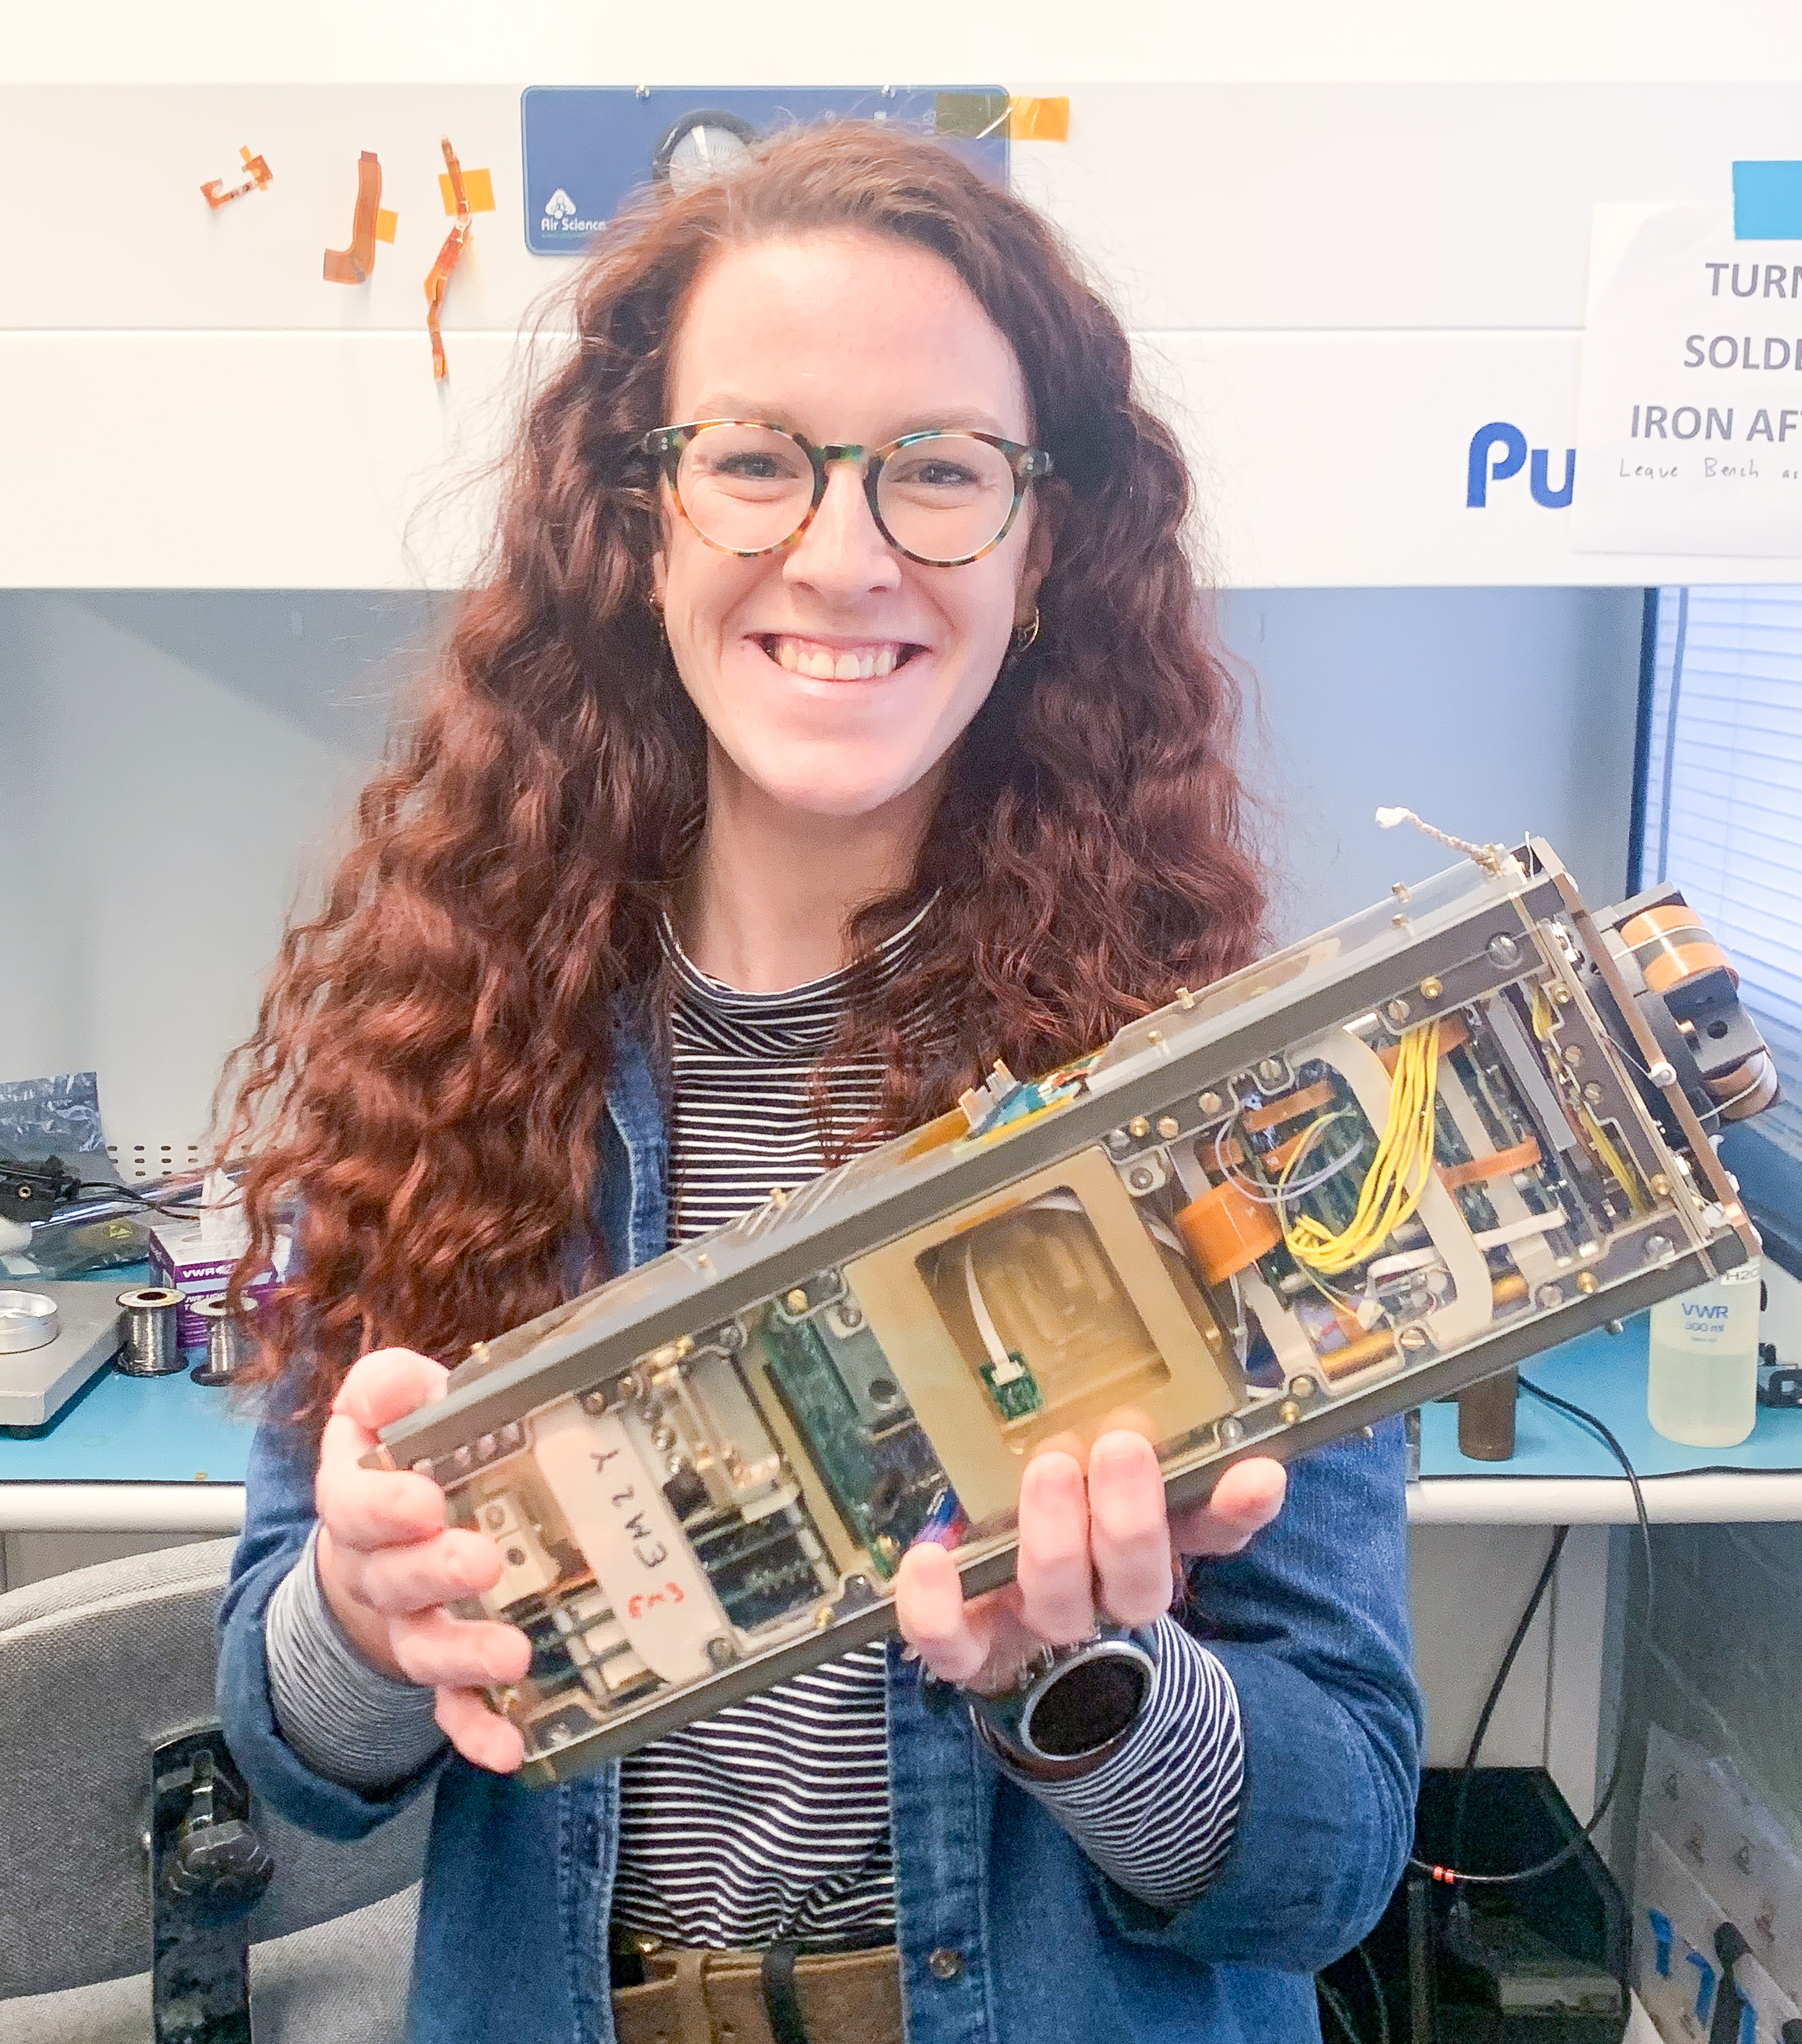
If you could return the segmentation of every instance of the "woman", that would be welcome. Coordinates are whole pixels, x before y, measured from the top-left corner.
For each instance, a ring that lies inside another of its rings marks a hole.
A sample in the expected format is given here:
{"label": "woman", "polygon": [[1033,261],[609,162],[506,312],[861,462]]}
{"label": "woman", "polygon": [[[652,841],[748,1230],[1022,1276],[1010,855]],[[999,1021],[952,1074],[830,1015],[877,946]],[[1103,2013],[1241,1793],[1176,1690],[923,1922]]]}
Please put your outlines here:
{"label": "woman", "polygon": [[[493,1544],[444,1525],[444,1497],[425,1477],[359,1468],[377,1429],[443,1389],[444,1358],[948,1105],[996,1058],[1040,1071],[1251,955],[1262,901],[1231,762],[1230,696],[1181,544],[1188,482],[1171,436],[1132,398],[1128,343],[1043,220],[934,144],[855,123],[773,142],[729,180],[659,194],[603,236],[576,296],[577,349],[529,411],[490,574],[465,603],[434,697],[371,789],[323,913],[290,931],[253,1039],[239,1113],[266,1131],[247,1189],[256,1266],[286,1192],[302,1195],[294,1274],[277,1300],[264,1365],[280,1399],[257,1436],[246,1529],[221,1620],[221,1709],[246,1772],[277,1809],[329,1835],[358,1836],[436,1782],[411,2015],[417,2039],[831,2038],[832,2044],[920,2044],[965,2038],[1302,2038],[1316,2035],[1310,1973],[1363,1934],[1387,1900],[1410,1831],[1419,1727],[1404,1616],[1400,1452],[1392,1428],[1299,1464],[1241,1463],[1206,1508],[1169,1523],[1151,1448],[1130,1430],[1039,1454],[1024,1473],[1018,1583],[966,1606],[948,1555],[918,1546],[897,1580],[902,1647],[863,1649],[553,1792],[518,1786],[519,1735],[478,1693],[524,1671],[524,1635],[444,1608],[498,1579]],[[1141,1629],[1158,1670],[1139,1716],[1048,1781],[961,1706],[1105,1620]],[[1170,1616],[1174,1554],[1189,1593]]]}

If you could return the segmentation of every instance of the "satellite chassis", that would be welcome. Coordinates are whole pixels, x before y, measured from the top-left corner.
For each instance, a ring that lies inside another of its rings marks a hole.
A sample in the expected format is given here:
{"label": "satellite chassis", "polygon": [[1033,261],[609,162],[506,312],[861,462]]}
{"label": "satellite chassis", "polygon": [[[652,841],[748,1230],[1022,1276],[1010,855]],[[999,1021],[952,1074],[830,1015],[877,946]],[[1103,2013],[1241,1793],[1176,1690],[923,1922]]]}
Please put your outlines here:
{"label": "satellite chassis", "polygon": [[436,1402],[385,1428],[371,1465],[428,1473],[446,1490],[451,1521],[494,1537],[503,1562],[494,1589],[458,1609],[521,1625],[534,1647],[527,1676],[490,1696],[524,1735],[527,1781],[559,1781],[893,1628],[891,1581],[905,1547],[923,1536],[952,1546],[968,1593],[1012,1577],[1019,1473],[1035,1443],[1056,1433],[1091,1438],[1124,1411],[1155,1441],[1173,1507],[1201,1501],[1229,1464],[1252,1454],[1289,1459],[1741,1264],[1759,1244],[1708,1136],[1775,1096],[1769,1053],[1738,1004],[1732,970],[1670,888],[1593,919],[1551,849],[1535,840],[1458,866],[1131,1024],[1090,1058],[1024,1083],[1000,1068],[955,1110],[473,1350]]}

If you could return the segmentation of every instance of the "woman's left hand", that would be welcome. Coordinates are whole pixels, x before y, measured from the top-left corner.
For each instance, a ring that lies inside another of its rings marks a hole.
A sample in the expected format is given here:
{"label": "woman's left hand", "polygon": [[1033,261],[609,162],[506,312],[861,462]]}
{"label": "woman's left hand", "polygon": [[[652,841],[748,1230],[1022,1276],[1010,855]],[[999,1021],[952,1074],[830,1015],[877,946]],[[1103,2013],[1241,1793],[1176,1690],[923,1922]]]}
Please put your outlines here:
{"label": "woman's left hand", "polygon": [[905,1554],[895,1581],[899,1629],[925,1666],[939,1679],[991,1694],[1010,1689],[1020,1671],[1045,1648],[1088,1639],[1101,1620],[1134,1628],[1150,1624],[1171,1606],[1179,1556],[1220,1555],[1238,1551],[1281,1510],[1287,1479],[1281,1465],[1265,1458],[1247,1458],[1227,1470],[1206,1504],[1170,1515],[1154,1447],[1141,1433],[1120,1427],[1100,1435],[1083,1463],[1079,1443],[1067,1437],[1043,1443],[1022,1471],[1016,1574],[1013,1583],[966,1601],[952,1555],[942,1546],[922,1541]]}

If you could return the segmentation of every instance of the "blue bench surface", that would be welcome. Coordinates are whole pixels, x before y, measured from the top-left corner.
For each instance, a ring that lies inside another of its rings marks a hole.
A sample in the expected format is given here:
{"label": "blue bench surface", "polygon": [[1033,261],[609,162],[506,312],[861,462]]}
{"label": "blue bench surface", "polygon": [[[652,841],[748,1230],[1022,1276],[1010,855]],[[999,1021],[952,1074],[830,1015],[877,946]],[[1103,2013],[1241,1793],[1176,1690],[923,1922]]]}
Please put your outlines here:
{"label": "blue bench surface", "polygon": [[[28,1432],[0,1430],[0,1481],[238,1484],[243,1481],[255,1416],[246,1396],[196,1386],[184,1373],[154,1380],[129,1377],[106,1369],[44,1428]],[[1640,1474],[1650,1477],[1720,1469],[1774,1472],[1802,1471],[1802,1409],[1761,1411],[1752,1436],[1735,1449],[1696,1449],[1666,1441],[1651,1430],[1646,1415],[1646,1320],[1639,1315],[1616,1337],[1598,1332],[1562,1345],[1527,1365],[1527,1374],[1546,1388],[1593,1411],[1616,1432]],[[1422,1412],[1421,1473],[1424,1477],[1616,1477],[1619,1470],[1606,1449],[1586,1428],[1525,1397],[1517,1409],[1517,1454],[1508,1463],[1474,1462],[1458,1452],[1454,1406],[1430,1404]],[[95,1276],[121,1289],[146,1280],[129,1268]]]}

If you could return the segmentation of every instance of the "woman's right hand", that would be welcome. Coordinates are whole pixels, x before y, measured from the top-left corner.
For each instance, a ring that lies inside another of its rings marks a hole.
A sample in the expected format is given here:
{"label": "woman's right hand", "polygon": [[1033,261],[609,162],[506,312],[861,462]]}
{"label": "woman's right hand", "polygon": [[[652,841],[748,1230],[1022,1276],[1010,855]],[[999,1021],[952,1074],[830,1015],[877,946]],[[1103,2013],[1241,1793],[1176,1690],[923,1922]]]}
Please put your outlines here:
{"label": "woman's right hand", "polygon": [[444,1394],[448,1373],[441,1364],[409,1350],[391,1349],[365,1354],[346,1374],[323,1433],[314,1498],[320,1528],[317,1546],[317,1573],[328,1604],[362,1654],[380,1671],[436,1690],[436,1719],[459,1754],[472,1763],[502,1773],[518,1769],[524,1755],[517,1728],[486,1705],[479,1686],[521,1680],[530,1662],[530,1644],[522,1630],[504,1623],[459,1619],[444,1607],[492,1588],[501,1572],[500,1550],[485,1534],[448,1526],[446,1495],[429,1477],[410,1472],[382,1473],[359,1466],[383,1427]]}

